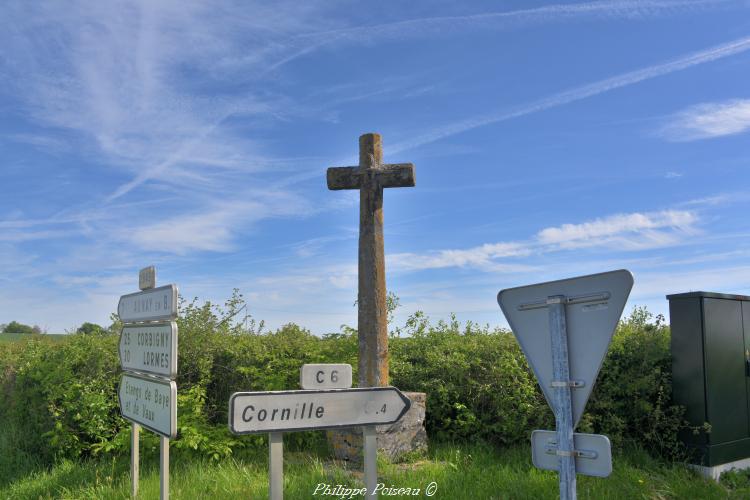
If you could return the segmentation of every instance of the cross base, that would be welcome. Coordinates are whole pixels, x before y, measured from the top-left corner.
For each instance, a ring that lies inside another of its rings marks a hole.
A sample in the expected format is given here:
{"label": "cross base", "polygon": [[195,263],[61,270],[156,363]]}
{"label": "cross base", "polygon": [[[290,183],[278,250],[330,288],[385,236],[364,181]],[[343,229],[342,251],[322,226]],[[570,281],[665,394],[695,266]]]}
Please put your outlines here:
{"label": "cross base", "polygon": [[[412,406],[402,419],[393,424],[376,426],[377,435],[378,451],[392,461],[406,453],[417,451],[427,452],[427,433],[424,425],[426,405],[426,394],[415,392],[403,392],[412,402]],[[363,458],[363,435],[361,426],[339,430],[327,431],[327,437],[335,458],[358,466],[362,464]]]}

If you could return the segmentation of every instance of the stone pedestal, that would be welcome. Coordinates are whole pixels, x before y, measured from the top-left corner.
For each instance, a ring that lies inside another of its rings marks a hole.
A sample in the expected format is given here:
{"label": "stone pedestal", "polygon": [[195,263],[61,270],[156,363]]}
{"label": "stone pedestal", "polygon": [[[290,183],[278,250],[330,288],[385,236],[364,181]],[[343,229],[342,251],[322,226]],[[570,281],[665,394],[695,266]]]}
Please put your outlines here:
{"label": "stone pedestal", "polygon": [[[425,426],[426,394],[415,392],[403,392],[412,402],[411,408],[401,420],[393,424],[376,426],[377,434],[378,450],[392,461],[405,453],[415,451],[427,451],[427,436]],[[349,428],[340,430],[328,431],[327,435],[336,459],[358,464],[363,461],[363,437],[361,428]]]}

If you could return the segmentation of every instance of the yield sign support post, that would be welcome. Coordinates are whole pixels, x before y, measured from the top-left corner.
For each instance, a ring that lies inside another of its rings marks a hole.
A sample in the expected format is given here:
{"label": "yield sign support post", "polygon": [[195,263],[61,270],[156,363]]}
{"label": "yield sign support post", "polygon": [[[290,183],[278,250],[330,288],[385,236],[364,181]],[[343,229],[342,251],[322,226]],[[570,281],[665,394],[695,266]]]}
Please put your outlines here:
{"label": "yield sign support post", "polygon": [[560,461],[559,482],[560,500],[573,500],[577,499],[576,488],[576,478],[574,448],[571,392],[565,307],[565,296],[558,296],[547,297],[547,303],[552,350],[553,372],[554,379],[552,383],[554,388],[556,429],[558,441],[558,448],[557,453]]}

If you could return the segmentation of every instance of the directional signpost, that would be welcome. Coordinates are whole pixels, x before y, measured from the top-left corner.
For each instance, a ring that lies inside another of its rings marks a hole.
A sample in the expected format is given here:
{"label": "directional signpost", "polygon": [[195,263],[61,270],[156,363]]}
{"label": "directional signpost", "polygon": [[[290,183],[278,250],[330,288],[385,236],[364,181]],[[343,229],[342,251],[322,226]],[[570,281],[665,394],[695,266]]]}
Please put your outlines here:
{"label": "directional signpost", "polygon": [[121,333],[119,345],[119,351],[122,368],[127,371],[151,374],[173,379],[177,376],[177,324],[173,321],[168,323],[158,324],[141,324],[124,326]]}
{"label": "directional signpost", "polygon": [[176,385],[174,381],[170,381],[147,377],[142,377],[125,373],[122,376],[118,394],[122,416],[138,423],[151,431],[167,438],[175,438],[177,429],[176,424]]}
{"label": "directional signpost", "polygon": [[[374,426],[393,423],[402,418],[411,407],[411,401],[395,387],[350,388],[352,383],[352,367],[346,364],[308,364],[301,367],[300,384],[306,390],[258,392],[239,392],[232,394],[229,404],[229,429],[235,434],[246,434],[269,433],[269,499],[281,500],[283,496],[283,432],[290,432],[360,426],[364,427],[364,438],[375,441]],[[365,483],[370,497],[376,497],[374,492],[377,481],[376,450],[375,443],[370,443],[370,447],[365,446]]]}
{"label": "directional signpost", "polygon": [[118,316],[124,324],[120,337],[119,350],[121,365],[123,370],[118,395],[122,416],[132,422],[131,458],[131,492],[133,497],[137,497],[139,478],[139,433],[140,425],[160,436],[160,498],[164,500],[169,498],[169,439],[176,438],[177,426],[177,395],[176,388],[178,331],[176,323],[178,290],[176,284],[155,288],[156,274],[154,267],[150,266],[139,271],[139,288],[143,291],[121,296],[118,306]]}
{"label": "directional signpost", "polygon": [[[551,466],[560,473],[560,496],[562,500],[576,499],[576,472],[585,473],[592,471],[605,476],[611,472],[611,454],[608,438],[601,436],[574,433],[588,399],[633,284],[633,277],[627,269],[502,290],[498,295],[498,302],[526,357],[535,374],[545,396],[555,414],[556,426],[555,439],[551,439],[547,431],[535,431],[532,438],[534,464],[546,469]],[[553,461],[548,461],[550,452],[554,453]],[[592,461],[577,468],[577,464]]]}
{"label": "directional signpost", "polygon": [[171,284],[161,287],[142,291],[122,296],[118,304],[118,315],[121,321],[125,323],[166,320],[168,321],[176,318],[177,312],[177,303],[178,293],[176,285]]}
{"label": "directional signpost", "polygon": [[396,422],[407,412],[411,404],[409,399],[394,387],[374,387],[366,388],[327,390],[276,391],[264,392],[240,392],[232,394],[230,401],[229,425],[232,432],[236,434],[244,434],[298,431],[369,425],[382,425]]}

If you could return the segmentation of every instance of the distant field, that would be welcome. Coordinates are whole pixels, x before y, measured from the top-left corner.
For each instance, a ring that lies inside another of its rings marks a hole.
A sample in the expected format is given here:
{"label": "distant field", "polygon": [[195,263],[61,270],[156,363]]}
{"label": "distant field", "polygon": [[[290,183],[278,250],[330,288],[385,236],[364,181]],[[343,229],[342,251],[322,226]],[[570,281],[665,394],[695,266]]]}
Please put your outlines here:
{"label": "distant field", "polygon": [[65,334],[51,334],[37,335],[31,334],[9,333],[0,333],[0,342],[13,342],[26,340],[36,338],[43,338],[55,341],[63,340],[66,336]]}

